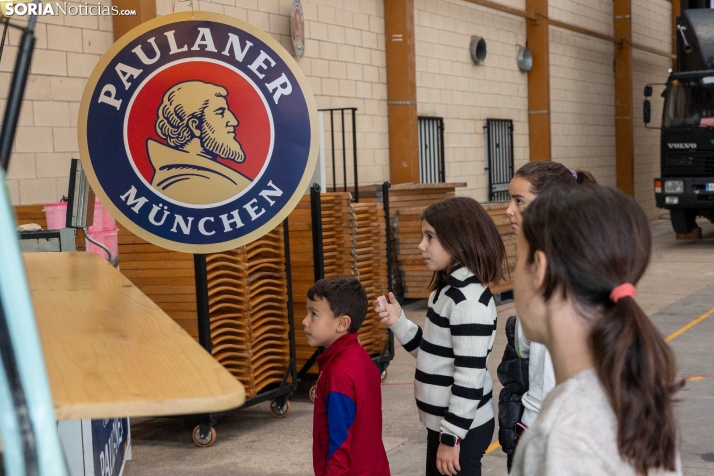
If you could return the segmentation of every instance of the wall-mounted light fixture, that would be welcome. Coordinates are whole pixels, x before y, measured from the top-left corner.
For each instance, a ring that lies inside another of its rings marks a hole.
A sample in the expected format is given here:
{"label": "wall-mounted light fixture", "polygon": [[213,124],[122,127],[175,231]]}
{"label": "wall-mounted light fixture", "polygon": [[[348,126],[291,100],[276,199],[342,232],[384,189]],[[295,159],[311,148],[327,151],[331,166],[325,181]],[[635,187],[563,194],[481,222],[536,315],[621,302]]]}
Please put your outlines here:
{"label": "wall-mounted light fixture", "polygon": [[517,50],[517,64],[519,69],[523,72],[527,72],[531,70],[533,65],[533,60],[531,51],[526,47],[518,45]]}
{"label": "wall-mounted light fixture", "polygon": [[475,35],[471,37],[470,46],[470,54],[472,59],[474,63],[478,65],[483,64],[487,54],[486,43],[484,39]]}

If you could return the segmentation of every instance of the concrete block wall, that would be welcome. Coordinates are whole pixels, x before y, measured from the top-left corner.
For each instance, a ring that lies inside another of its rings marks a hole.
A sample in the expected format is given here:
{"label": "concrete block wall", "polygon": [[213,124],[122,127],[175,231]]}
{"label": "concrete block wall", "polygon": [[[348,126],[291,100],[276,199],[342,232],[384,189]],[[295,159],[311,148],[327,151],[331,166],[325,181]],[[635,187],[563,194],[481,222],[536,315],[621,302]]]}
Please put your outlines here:
{"label": "concrete block wall", "polygon": [[[79,157],[77,142],[77,120],[80,101],[86,81],[99,58],[113,42],[112,19],[108,16],[74,16],[61,14],[57,16],[39,16],[36,29],[36,40],[30,76],[27,84],[6,182],[13,204],[38,204],[55,202],[67,194],[70,159]],[[16,58],[21,33],[15,29],[10,29],[0,65],[0,110],[4,111]],[[23,17],[14,17],[13,22],[19,24],[27,23]],[[111,5],[110,0],[100,0],[101,5]],[[67,5],[80,5],[69,1]]]}
{"label": "concrete block wall", "polygon": [[[647,83],[665,83],[668,76],[668,69],[672,67],[672,61],[667,58],[636,50],[633,53],[633,109],[635,156],[635,198],[651,218],[667,214],[666,210],[656,208],[654,198],[653,179],[660,176],[660,130],[645,128],[642,119],[643,89]],[[666,0],[633,0],[633,42],[649,46],[664,51],[671,51],[671,3]],[[664,100],[661,96],[664,86],[655,86],[651,98],[652,118],[651,127],[661,127],[662,109]]]}
{"label": "concrete block wall", "polygon": [[602,185],[615,185],[615,131],[614,76],[613,72],[614,48],[612,43],[556,28],[550,27],[550,66],[552,157],[554,161],[561,162],[572,169],[585,169],[591,171]]}
{"label": "concrete block wall", "polygon": [[[613,65],[614,57],[614,47],[612,43],[551,26],[550,31],[550,64],[552,155],[553,160],[563,163],[572,169],[585,169],[591,171],[602,185],[615,185],[615,94]],[[549,0],[549,16],[554,19],[609,35],[613,35],[613,11],[612,0]]]}
{"label": "concrete block wall", "polygon": [[[560,161],[572,168],[584,168],[592,171],[602,184],[615,186],[615,121],[613,64],[614,60],[614,47],[611,43],[552,27],[550,33],[552,134],[553,138],[553,160]],[[666,58],[634,49],[632,66],[635,173],[635,197],[650,218],[658,216],[663,211],[655,208],[652,181],[659,173],[659,132],[645,128],[642,122],[642,93],[645,83],[665,82],[671,61]],[[644,45],[664,51],[671,51],[671,4],[665,0],[632,0],[632,23],[633,43]],[[586,2],[566,0],[551,0],[549,11],[552,18],[609,35],[613,35],[612,0]],[[660,89],[652,99],[653,125],[659,125],[663,101],[659,96]]]}
{"label": "concrete block wall", "polygon": [[[384,0],[302,0],[305,25],[305,48],[303,58],[293,56],[307,76],[319,109],[357,107],[357,144],[360,184],[375,183],[389,179],[389,151],[387,109],[386,64],[384,29]],[[291,0],[194,0],[194,9],[226,14],[248,22],[267,32],[294,55],[290,29]],[[353,183],[351,128],[351,116],[345,114],[346,139],[347,177],[348,185]],[[335,116],[337,177],[338,186],[342,185],[342,164],[341,117]],[[329,116],[325,116],[325,140],[328,184],[332,182],[331,151],[329,128]],[[174,0],[157,0],[157,16],[174,12]],[[176,2],[175,11],[191,10],[186,3]]]}
{"label": "concrete block wall", "polygon": [[[487,118],[510,119],[514,121],[514,155],[516,168],[528,160],[527,74],[519,71],[516,63],[517,45],[525,45],[526,25],[523,19],[458,0],[415,0],[415,24],[418,115],[444,117],[445,166],[446,181],[467,182],[467,187],[459,191],[480,201],[487,201],[486,150],[485,122]],[[483,65],[475,65],[471,60],[469,46],[472,34],[485,38],[487,45],[487,56]],[[512,7],[524,9],[524,2],[512,2]]]}
{"label": "concrete block wall", "polygon": [[[514,120],[514,152],[516,169],[528,160],[527,75],[516,68],[516,45],[525,43],[526,20],[460,0],[415,0],[415,24],[418,114],[445,118],[446,181],[467,181],[466,194],[485,201],[487,188],[485,135],[483,127],[488,117]],[[86,78],[113,40],[111,17],[41,17],[37,30],[38,42],[7,183],[14,204],[56,202],[66,191],[70,157],[77,157],[76,131],[78,108]],[[305,26],[305,56],[296,60],[307,76],[319,108],[357,107],[359,183],[378,183],[389,178],[389,159],[384,21],[384,0],[304,0]],[[613,43],[550,27],[551,94],[553,158],[573,168],[589,168],[603,184],[615,184]],[[640,127],[642,91],[644,83],[665,80],[669,59],[637,51],[633,55],[633,102],[635,114],[636,197],[651,216],[655,215],[650,180],[659,172],[658,133]],[[268,32],[292,53],[289,18],[293,0],[194,0],[194,9],[223,13],[247,21]],[[663,50],[670,51],[669,2],[665,0],[633,0],[633,41]],[[551,17],[612,35],[612,1],[550,0]],[[0,107],[5,105],[19,37],[12,29],[0,66]],[[485,64],[476,67],[469,58],[468,46],[472,34],[486,38],[489,52]],[[157,0],[157,15],[190,9],[186,2]],[[524,10],[525,0],[502,0],[503,4]],[[661,109],[656,93],[653,102],[653,117],[658,123]],[[342,159],[338,124],[337,159]],[[351,159],[351,141],[347,138],[347,159]],[[348,169],[348,183],[353,182],[351,165]],[[330,141],[327,133],[326,144],[330,161]]]}

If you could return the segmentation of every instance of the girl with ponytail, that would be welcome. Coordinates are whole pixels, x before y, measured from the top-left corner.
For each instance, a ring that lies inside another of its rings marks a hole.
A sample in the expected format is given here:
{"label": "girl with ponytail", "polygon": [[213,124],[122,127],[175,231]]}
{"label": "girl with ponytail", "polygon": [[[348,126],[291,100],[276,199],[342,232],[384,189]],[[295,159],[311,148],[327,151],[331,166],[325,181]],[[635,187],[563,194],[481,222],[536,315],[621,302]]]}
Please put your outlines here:
{"label": "girl with ponytail", "polygon": [[651,250],[651,238],[645,214],[633,199],[614,189],[596,186],[554,188],[543,193],[523,212],[522,229],[517,239],[517,261],[514,280],[516,307],[526,338],[545,344],[552,358],[557,386],[548,396],[536,421],[523,435],[517,449],[511,475],[680,475],[681,469],[677,448],[677,433],[672,398],[681,385],[677,380],[673,354],[657,330],[634,299],[635,287],[647,268]]}
{"label": "girl with ponytail", "polygon": [[[551,358],[543,344],[529,342],[523,335],[522,328],[516,316],[512,316],[507,320],[506,329],[508,344],[497,372],[498,378],[504,387],[499,393],[499,442],[503,451],[507,454],[507,469],[510,470],[520,432],[533,424],[547,395],[555,387],[555,379]],[[506,212],[515,234],[520,234],[522,213],[536,197],[550,188],[585,185],[598,185],[591,172],[580,170],[572,170],[560,163],[549,161],[528,162],[518,169],[509,185],[510,202]]]}

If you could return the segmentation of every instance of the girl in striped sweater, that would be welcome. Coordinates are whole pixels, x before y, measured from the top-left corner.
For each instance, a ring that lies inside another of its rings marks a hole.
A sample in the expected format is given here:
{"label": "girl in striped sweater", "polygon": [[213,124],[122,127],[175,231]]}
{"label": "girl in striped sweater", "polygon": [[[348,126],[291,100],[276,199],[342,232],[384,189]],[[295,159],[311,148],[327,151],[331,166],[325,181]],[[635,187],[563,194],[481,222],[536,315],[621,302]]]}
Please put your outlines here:
{"label": "girl in striped sweater", "polygon": [[495,302],[487,285],[502,280],[505,257],[505,248],[493,221],[477,201],[467,197],[454,197],[428,207],[422,217],[422,240],[418,247],[427,268],[433,272],[426,324],[423,330],[405,317],[393,294],[389,293],[389,303],[383,296],[373,303],[383,323],[387,324],[404,348],[417,359],[414,389],[419,416],[428,431],[426,476],[448,475],[481,476],[481,459],[492,438],[495,424],[492,400],[492,380],[486,366],[495,339],[497,314]]}

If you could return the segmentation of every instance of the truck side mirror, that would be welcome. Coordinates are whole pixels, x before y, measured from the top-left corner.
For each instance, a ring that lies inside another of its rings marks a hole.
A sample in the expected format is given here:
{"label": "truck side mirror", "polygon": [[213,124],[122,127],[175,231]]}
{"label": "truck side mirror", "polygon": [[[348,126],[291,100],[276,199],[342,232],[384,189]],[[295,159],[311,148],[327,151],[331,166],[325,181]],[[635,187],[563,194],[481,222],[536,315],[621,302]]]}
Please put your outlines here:
{"label": "truck side mirror", "polygon": [[643,104],[643,120],[645,124],[646,124],[650,123],[651,117],[651,106],[650,101],[646,99]]}
{"label": "truck side mirror", "polygon": [[644,89],[644,95],[645,97],[649,97],[652,96],[653,92],[653,89],[651,85],[646,85]]}

